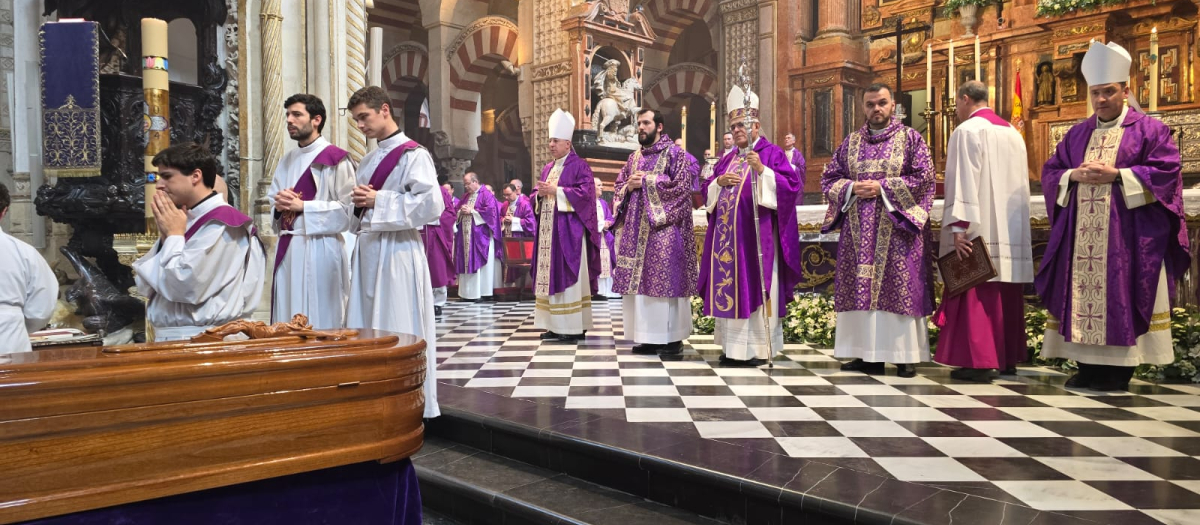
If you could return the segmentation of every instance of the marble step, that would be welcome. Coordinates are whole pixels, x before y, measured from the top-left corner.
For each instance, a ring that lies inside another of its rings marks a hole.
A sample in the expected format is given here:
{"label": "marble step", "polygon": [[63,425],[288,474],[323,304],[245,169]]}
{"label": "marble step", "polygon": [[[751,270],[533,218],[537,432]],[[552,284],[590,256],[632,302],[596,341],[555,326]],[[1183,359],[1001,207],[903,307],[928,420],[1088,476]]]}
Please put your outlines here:
{"label": "marble step", "polygon": [[520,523],[558,525],[595,524],[602,525],[721,525],[725,522],[705,518],[563,474],[486,452],[469,446],[435,437],[427,437],[424,448],[412,458],[417,471],[424,506],[447,520],[439,523],[470,524],[509,524]]}

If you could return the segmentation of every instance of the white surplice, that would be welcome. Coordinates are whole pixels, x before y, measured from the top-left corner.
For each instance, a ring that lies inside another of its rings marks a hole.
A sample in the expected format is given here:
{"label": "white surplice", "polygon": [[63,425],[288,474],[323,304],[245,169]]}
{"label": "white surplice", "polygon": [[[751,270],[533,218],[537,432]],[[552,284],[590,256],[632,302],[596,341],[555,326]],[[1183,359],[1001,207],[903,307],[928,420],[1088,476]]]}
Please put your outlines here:
{"label": "white surplice", "polygon": [[[502,282],[502,277],[499,277],[501,265],[496,264],[495,249],[495,240],[494,235],[489,241],[486,253],[487,261],[477,272],[457,275],[459,297],[463,299],[478,300],[483,297],[492,297],[494,294],[495,282]],[[471,210],[472,226],[477,226],[487,224],[478,210]],[[469,255],[472,247],[464,247]],[[463,198],[465,203],[469,196]],[[455,249],[461,248],[456,244]],[[463,220],[460,215],[459,221]]]}
{"label": "white surplice", "polygon": [[970,223],[966,230],[967,238],[982,237],[998,275],[992,282],[1028,283],[1033,281],[1034,275],[1030,221],[1028,169],[1024,139],[1013,127],[996,125],[983,117],[965,119],[951,134],[946,172],[945,199],[939,253],[944,256],[954,250],[953,234],[963,229],[951,226],[960,221]]}
{"label": "white surplice", "polygon": [[51,269],[36,249],[0,230],[0,354],[32,351],[27,333],[43,329],[51,318],[57,302],[59,285]]}
{"label": "white surplice", "polygon": [[311,324],[318,329],[341,328],[345,322],[345,308],[349,287],[349,263],[342,234],[349,230],[352,211],[351,195],[355,185],[354,165],[348,156],[336,166],[313,166],[312,162],[330,143],[323,137],[318,137],[314,142],[286,153],[276,169],[267,198],[272,204],[279,191],[294,188],[310,165],[317,189],[315,198],[304,203],[304,211],[298,215],[291,230],[282,230],[280,216],[276,210],[273,225],[278,234],[292,233],[292,239],[288,251],[274,275],[273,286],[272,322],[288,321],[297,313],[306,314]]}
{"label": "white surplice", "polygon": [[[765,311],[765,305],[761,305],[753,311],[748,318],[716,318],[714,328],[714,344],[720,345],[726,357],[737,360],[770,359],[772,347],[777,353],[783,350],[783,331],[778,313],[779,297],[777,285],[772,285],[769,294],[769,302],[772,307],[769,312]],[[758,191],[758,202],[761,207],[774,210],[778,209],[776,173],[770,168],[764,166],[764,170],[757,180],[755,187]],[[709,186],[706,204],[708,213],[713,213],[718,202],[722,188],[714,182]],[[771,270],[771,283],[779,283],[778,263],[782,256],[777,243],[776,251]],[[762,317],[767,314],[766,323]],[[746,151],[754,151],[752,146]],[[751,267],[756,267],[752,261]]]}
{"label": "white surplice", "polygon": [[[347,328],[370,328],[417,335],[426,341],[425,418],[440,416],[436,394],[436,334],[433,293],[426,255],[419,228],[434,221],[443,211],[444,203],[432,158],[426,149],[414,149],[403,154],[387,180],[376,193],[375,207],[364,211],[361,217],[352,219],[352,229],[358,233],[354,256],[351,263],[352,275],[347,315]],[[402,132],[378,142],[378,148],[364,156],[357,170],[357,184],[368,184],[376,168],[387,154],[408,139]]]}
{"label": "white surplice", "polygon": [[[183,235],[174,235],[161,240],[145,255],[133,263],[133,268],[139,294],[149,298],[147,317],[153,327],[156,341],[184,340],[209,328],[236,320],[249,318],[259,304],[264,283],[266,259],[262,243],[245,228],[228,227],[220,222],[208,221],[186,243]],[[208,212],[220,206],[228,206],[220,194],[214,193],[186,213],[188,228]]]}

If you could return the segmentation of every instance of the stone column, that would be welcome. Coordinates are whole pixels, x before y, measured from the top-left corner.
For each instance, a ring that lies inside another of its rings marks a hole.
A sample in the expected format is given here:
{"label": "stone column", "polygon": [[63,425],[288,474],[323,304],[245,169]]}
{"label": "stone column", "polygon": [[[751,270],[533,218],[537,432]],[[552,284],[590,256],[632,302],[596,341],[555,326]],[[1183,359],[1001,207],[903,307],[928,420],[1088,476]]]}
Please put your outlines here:
{"label": "stone column", "polygon": [[847,0],[823,0],[818,3],[820,28],[817,34],[820,37],[834,35],[840,35],[844,36],[849,35],[850,26],[849,19],[849,9],[847,5]]}
{"label": "stone column", "polygon": [[281,29],[283,18],[281,11],[281,0],[262,0],[260,11],[261,50],[262,66],[262,94],[260,106],[262,113],[262,128],[264,148],[262,167],[262,174],[259,179],[257,196],[258,212],[270,215],[270,204],[265,200],[272,181],[273,171],[282,157],[284,146],[285,119],[284,113],[278,110],[279,101],[283,100],[282,91],[282,38]]}
{"label": "stone column", "polygon": [[[356,91],[366,85],[366,55],[365,51],[367,34],[366,11],[365,0],[346,0],[346,26],[345,31],[346,39],[347,81],[347,100]],[[354,126],[348,126],[347,133],[347,149],[356,163],[367,153],[366,140],[363,134]]]}

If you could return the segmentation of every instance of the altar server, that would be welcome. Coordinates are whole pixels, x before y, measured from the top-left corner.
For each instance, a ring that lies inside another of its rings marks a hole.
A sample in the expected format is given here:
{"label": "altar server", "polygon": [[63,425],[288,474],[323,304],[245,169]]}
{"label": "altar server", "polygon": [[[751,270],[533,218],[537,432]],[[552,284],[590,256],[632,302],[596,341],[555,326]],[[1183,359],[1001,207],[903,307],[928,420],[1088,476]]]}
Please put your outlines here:
{"label": "altar server", "polygon": [[288,321],[297,313],[306,314],[313,326],[319,329],[344,327],[346,298],[349,290],[349,265],[342,233],[350,230],[351,196],[355,182],[355,168],[346,151],[328,142],[321,134],[326,118],[326,108],[318,97],[307,94],[296,94],[284,101],[289,136],[300,146],[286,153],[275,170],[267,200],[274,203],[273,225],[279,235],[275,258],[271,316],[272,322]]}
{"label": "altar server", "polygon": [[436,394],[436,324],[433,289],[425,251],[419,229],[437,220],[445,206],[444,195],[439,189],[436,170],[429,152],[401,132],[392,116],[391,102],[385,90],[375,86],[369,86],[354,92],[347,106],[359,130],[368,138],[378,140],[378,148],[365,155],[357,170],[357,185],[353,192],[352,201],[355,207],[352,229],[358,233],[353,260],[347,326],[351,328],[371,328],[416,335],[426,341],[425,417],[430,418],[440,415]]}
{"label": "altar server", "polygon": [[[31,351],[28,333],[45,328],[55,308],[59,287],[55,276],[46,262],[36,249],[0,230],[0,354]],[[11,203],[9,191],[6,185],[0,184],[0,221],[6,216]]]}
{"label": "altar server", "polygon": [[226,203],[223,197],[214,190],[218,160],[204,147],[195,143],[181,143],[161,151],[151,161],[159,169],[151,205],[160,238],[150,251],[132,264],[139,293],[148,298],[147,315],[157,341],[185,340],[213,326],[249,317],[260,303],[265,275],[265,253],[251,218]]}

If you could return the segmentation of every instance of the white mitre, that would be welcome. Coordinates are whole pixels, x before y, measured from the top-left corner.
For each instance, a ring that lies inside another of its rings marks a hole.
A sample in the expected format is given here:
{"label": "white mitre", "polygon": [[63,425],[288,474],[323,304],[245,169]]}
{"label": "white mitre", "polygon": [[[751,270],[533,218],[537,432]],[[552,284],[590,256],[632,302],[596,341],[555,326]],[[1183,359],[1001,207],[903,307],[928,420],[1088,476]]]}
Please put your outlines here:
{"label": "white mitre", "polygon": [[1103,85],[1114,83],[1129,82],[1130,76],[1131,56],[1125,48],[1113,42],[1103,44],[1093,40],[1082,61],[1081,70],[1089,86]]}
{"label": "white mitre", "polygon": [[558,108],[551,116],[549,120],[549,138],[571,141],[575,127],[575,119],[570,113]]}
{"label": "white mitre", "polygon": [[[728,116],[731,121],[742,120],[746,115],[745,93],[740,87],[735,85],[731,90],[727,98],[726,105],[729,111]],[[750,117],[757,120],[759,113],[759,97],[751,89],[750,94]]]}

